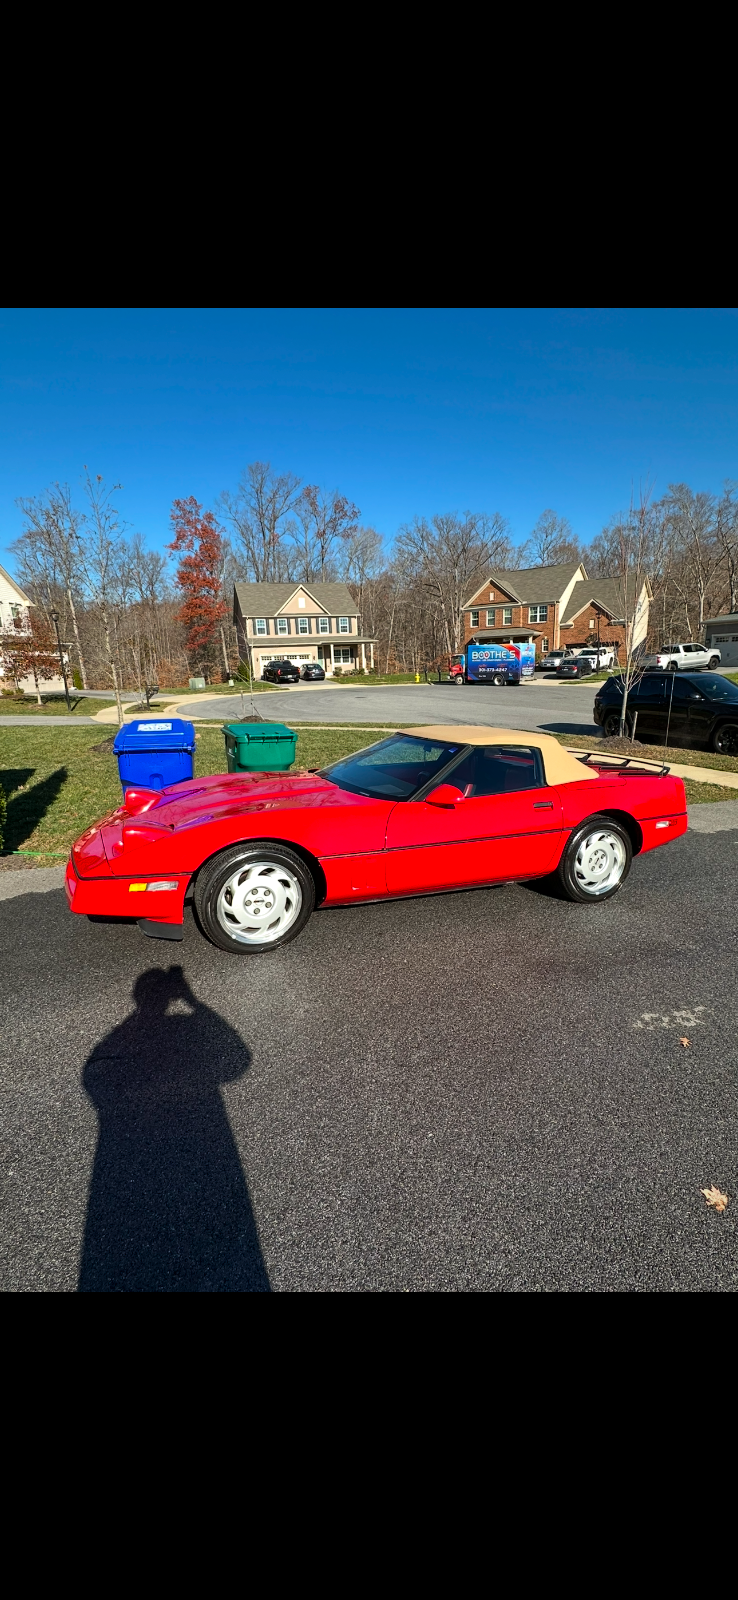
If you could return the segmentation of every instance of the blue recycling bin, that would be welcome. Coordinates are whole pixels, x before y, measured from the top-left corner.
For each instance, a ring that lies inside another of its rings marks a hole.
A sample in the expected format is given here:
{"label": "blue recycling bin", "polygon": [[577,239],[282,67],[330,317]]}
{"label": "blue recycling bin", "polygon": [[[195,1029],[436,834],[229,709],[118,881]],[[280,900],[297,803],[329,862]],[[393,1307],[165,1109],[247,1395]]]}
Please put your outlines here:
{"label": "blue recycling bin", "polygon": [[127,786],[138,786],[159,790],[169,785],[192,778],[194,770],[195,732],[192,722],[177,718],[169,719],[138,719],[120,728],[113,745],[118,762],[119,774],[125,796]]}

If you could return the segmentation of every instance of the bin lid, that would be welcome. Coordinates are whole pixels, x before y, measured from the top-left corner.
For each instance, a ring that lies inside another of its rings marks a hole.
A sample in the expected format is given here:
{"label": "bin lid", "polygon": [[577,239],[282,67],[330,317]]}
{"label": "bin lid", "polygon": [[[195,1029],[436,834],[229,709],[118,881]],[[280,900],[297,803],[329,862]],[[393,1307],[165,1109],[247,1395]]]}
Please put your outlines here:
{"label": "bin lid", "polygon": [[277,723],[249,724],[232,723],[223,725],[222,731],[227,735],[229,734],[238,741],[259,743],[284,740],[293,740],[297,737],[294,732],[285,725]]}
{"label": "bin lid", "polygon": [[115,754],[137,751],[174,751],[183,750],[195,752],[195,733],[193,723],[179,718],[165,719],[142,718],[135,720],[119,729],[114,742],[113,749]]}

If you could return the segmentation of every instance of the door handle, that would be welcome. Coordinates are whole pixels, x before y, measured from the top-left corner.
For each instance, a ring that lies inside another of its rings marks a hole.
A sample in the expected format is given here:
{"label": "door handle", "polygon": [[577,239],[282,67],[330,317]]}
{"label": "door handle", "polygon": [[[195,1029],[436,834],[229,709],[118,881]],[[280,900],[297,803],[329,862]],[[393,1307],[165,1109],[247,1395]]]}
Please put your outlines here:
{"label": "door handle", "polygon": [[553,802],[550,801],[546,802],[538,802],[534,803],[533,809],[544,809],[548,808],[553,809]]}

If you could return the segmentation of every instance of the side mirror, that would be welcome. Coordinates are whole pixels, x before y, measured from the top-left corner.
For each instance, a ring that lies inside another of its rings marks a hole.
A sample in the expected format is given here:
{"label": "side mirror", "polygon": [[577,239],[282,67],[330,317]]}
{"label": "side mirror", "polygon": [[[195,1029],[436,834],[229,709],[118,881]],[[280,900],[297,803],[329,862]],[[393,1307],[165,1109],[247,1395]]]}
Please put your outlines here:
{"label": "side mirror", "polygon": [[450,783],[444,783],[435,788],[426,797],[427,803],[441,807],[452,807],[464,800],[464,795],[458,787]]}

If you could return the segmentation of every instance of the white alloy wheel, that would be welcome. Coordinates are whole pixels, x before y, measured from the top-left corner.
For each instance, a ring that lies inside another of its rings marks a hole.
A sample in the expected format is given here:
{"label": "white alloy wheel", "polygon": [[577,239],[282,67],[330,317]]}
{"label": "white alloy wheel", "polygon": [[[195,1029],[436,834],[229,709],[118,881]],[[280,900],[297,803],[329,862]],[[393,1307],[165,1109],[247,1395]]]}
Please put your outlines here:
{"label": "white alloy wheel", "polygon": [[244,944],[263,945],[281,940],[299,916],[303,899],[301,886],[293,872],[281,861],[250,860],[238,865],[222,886],[217,898],[216,915],[220,927],[231,939]]}
{"label": "white alloy wheel", "polygon": [[597,897],[613,890],[620,882],[627,867],[627,855],[624,843],[618,833],[599,827],[583,836],[576,853],[572,875],[581,894]]}

